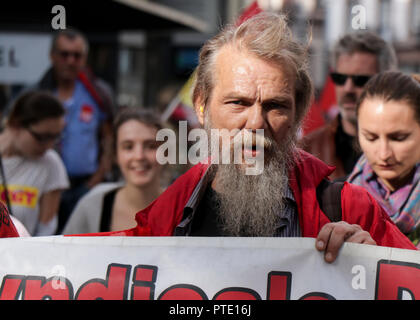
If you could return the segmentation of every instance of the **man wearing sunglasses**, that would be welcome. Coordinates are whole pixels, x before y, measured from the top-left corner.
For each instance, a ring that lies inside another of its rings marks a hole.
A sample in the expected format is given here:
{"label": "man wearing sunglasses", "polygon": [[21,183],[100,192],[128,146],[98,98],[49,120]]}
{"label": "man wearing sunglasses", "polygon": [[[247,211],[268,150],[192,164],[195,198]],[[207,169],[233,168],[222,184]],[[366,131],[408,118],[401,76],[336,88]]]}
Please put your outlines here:
{"label": "man wearing sunglasses", "polygon": [[71,188],[63,193],[59,214],[58,233],[62,229],[74,206],[82,195],[95,185],[104,180],[111,167],[112,151],[111,138],[112,134],[111,129],[113,109],[113,94],[109,86],[102,80],[95,77],[86,67],[88,52],[88,42],[84,35],[76,30],[68,28],[57,32],[53,37],[50,53],[51,67],[41,79],[37,85],[38,89],[46,90],[55,94],[63,104],[66,110],[66,126],[61,137],[47,137],[59,139],[60,153],[70,179]]}
{"label": "man wearing sunglasses", "polygon": [[354,144],[357,128],[356,103],[363,90],[364,86],[371,77],[377,73],[396,68],[397,63],[395,53],[392,47],[381,38],[372,32],[363,31],[344,35],[336,44],[332,53],[331,69],[330,76],[335,86],[336,101],[339,113],[330,123],[306,136],[301,142],[303,149],[313,154],[328,164],[336,166],[336,170],[331,174],[330,179],[343,180],[349,174],[360,155],[359,151],[355,150]]}

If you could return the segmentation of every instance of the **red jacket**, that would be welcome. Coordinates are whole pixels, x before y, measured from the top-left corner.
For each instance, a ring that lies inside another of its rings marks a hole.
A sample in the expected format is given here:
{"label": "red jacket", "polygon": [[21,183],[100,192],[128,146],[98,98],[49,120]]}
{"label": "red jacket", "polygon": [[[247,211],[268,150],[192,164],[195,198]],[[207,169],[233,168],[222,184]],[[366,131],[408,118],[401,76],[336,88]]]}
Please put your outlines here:
{"label": "red jacket", "polygon": [[[123,231],[92,234],[85,235],[146,236],[172,236],[175,228],[181,221],[184,208],[196,186],[207,169],[207,165],[198,164],[176,180],[165,192],[146,208],[136,214],[137,227]],[[291,188],[296,201],[300,225],[303,237],[311,237],[316,238],[323,225],[330,222],[320,208],[316,198],[316,188],[322,179],[330,175],[334,168],[328,166],[321,161],[303,150],[299,150],[296,157],[295,166],[290,173],[289,179]],[[367,191],[358,186],[345,183],[342,190],[342,220],[352,224],[358,224],[365,230],[369,232],[378,245],[408,249],[416,249],[407,237],[403,235],[380,206]]]}

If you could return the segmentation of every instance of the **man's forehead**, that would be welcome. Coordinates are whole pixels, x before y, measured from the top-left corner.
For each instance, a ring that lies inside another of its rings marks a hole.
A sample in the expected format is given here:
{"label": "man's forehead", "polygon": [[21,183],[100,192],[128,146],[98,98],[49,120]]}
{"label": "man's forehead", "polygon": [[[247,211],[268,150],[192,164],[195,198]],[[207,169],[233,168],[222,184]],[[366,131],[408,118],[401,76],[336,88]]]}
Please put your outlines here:
{"label": "man's forehead", "polygon": [[270,84],[275,81],[282,84],[282,89],[283,93],[288,93],[292,94],[294,90],[296,78],[295,73],[290,66],[285,63],[274,60],[265,59],[245,49],[240,49],[230,45],[226,45],[221,48],[215,60],[214,69],[214,75],[215,85],[219,82],[228,81],[240,83],[246,83],[248,82],[252,83],[255,79],[248,77],[253,72],[258,75],[264,80],[266,84]]}
{"label": "man's forehead", "polygon": [[60,35],[57,39],[56,44],[57,48],[62,47],[78,47],[83,48],[84,51],[86,51],[86,44],[84,40],[81,36],[77,36],[71,37],[64,35]]}
{"label": "man's forehead", "polygon": [[337,58],[336,65],[336,69],[343,69],[348,72],[353,72],[351,71],[358,72],[364,74],[373,74],[377,73],[379,68],[378,63],[378,56],[373,53],[362,51],[353,51],[355,52],[344,53],[340,54]]}

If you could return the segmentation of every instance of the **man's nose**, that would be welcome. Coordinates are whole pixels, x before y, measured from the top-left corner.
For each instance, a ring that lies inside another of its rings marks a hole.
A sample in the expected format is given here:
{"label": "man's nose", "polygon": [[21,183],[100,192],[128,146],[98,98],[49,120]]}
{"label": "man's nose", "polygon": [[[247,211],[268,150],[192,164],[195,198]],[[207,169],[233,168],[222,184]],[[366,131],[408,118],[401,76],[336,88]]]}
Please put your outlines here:
{"label": "man's nose", "polygon": [[68,56],[66,60],[67,64],[76,64],[78,61],[76,57],[73,55],[69,55],[71,56]]}
{"label": "man's nose", "polygon": [[348,77],[346,80],[346,82],[344,84],[344,90],[348,92],[352,92],[356,89],[355,88],[352,78],[351,80],[351,77]]}
{"label": "man's nose", "polygon": [[255,103],[254,105],[249,107],[248,110],[247,116],[247,120],[245,128],[253,131],[259,129],[266,129],[266,113],[263,108],[259,103]]}
{"label": "man's nose", "polygon": [[354,86],[353,81],[349,76],[346,80],[346,82],[344,84],[344,90],[347,91],[352,91],[354,90]]}

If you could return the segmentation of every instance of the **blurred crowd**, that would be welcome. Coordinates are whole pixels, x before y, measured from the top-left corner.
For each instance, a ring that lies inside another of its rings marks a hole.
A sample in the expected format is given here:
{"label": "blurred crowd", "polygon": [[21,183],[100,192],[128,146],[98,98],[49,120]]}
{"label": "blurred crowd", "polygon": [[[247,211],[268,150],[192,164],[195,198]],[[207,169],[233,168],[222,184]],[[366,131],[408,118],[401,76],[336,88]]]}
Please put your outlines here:
{"label": "blurred crowd", "polygon": [[50,53],[51,66],[37,83],[24,89],[7,104],[3,118],[0,153],[3,172],[2,179],[2,197],[23,235],[44,236],[57,234],[107,231],[131,226],[134,222],[134,213],[144,208],[161,193],[167,183],[168,175],[156,159],[157,142],[155,133],[163,127],[159,116],[153,113],[152,109],[116,107],[113,91],[108,84],[88,71],[86,63],[89,45],[84,35],[77,30],[66,29],[56,33],[53,37]]}

